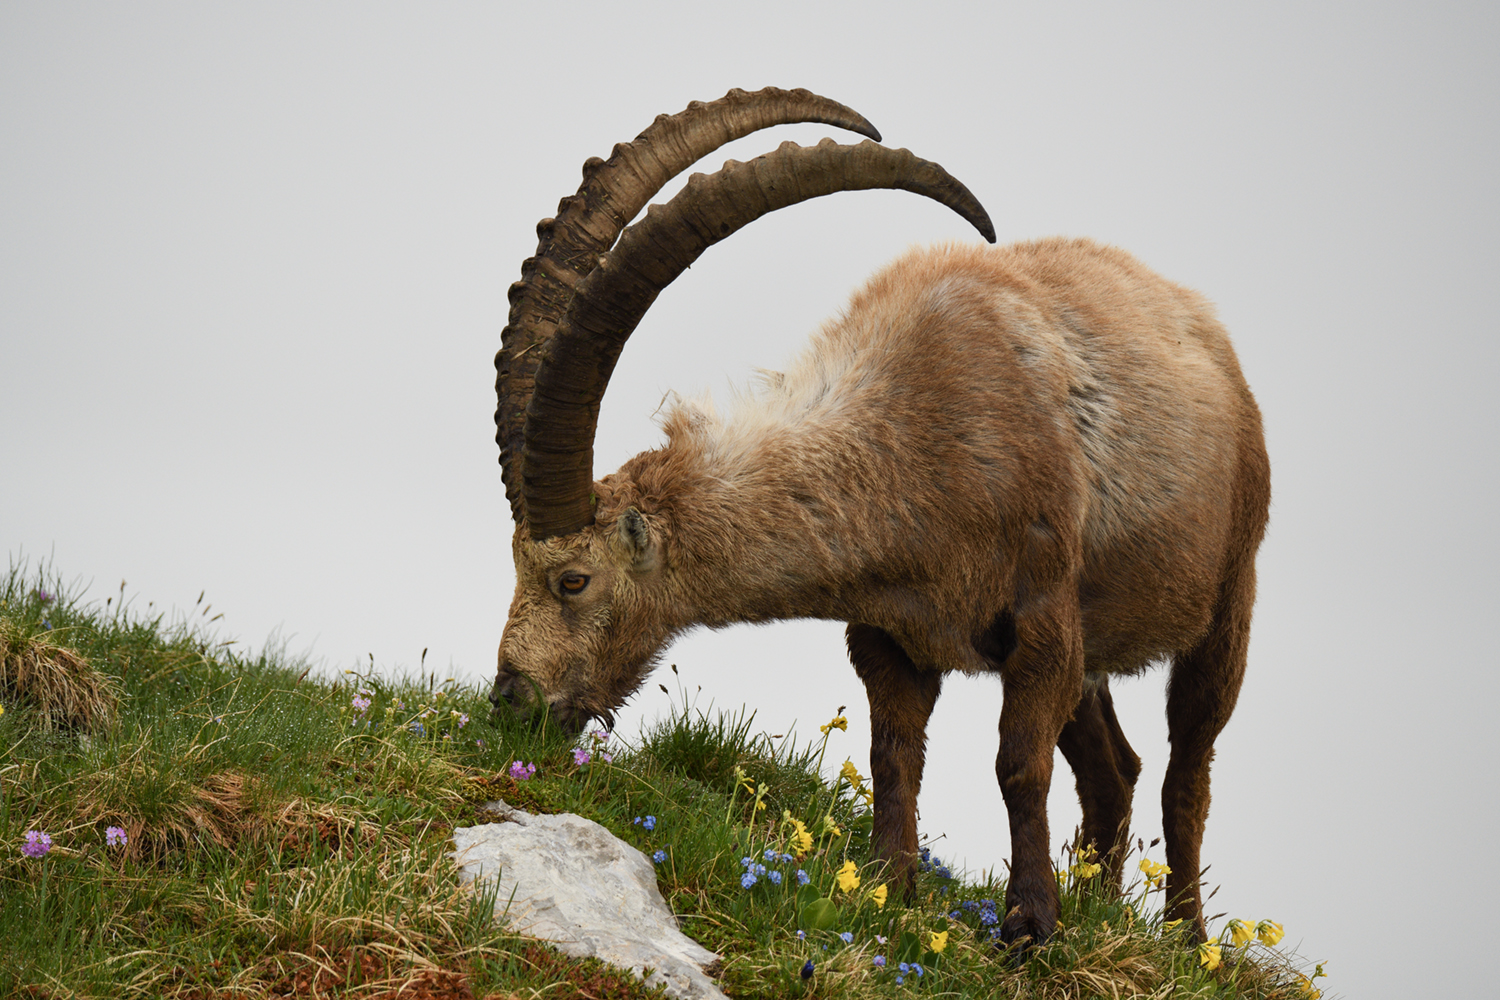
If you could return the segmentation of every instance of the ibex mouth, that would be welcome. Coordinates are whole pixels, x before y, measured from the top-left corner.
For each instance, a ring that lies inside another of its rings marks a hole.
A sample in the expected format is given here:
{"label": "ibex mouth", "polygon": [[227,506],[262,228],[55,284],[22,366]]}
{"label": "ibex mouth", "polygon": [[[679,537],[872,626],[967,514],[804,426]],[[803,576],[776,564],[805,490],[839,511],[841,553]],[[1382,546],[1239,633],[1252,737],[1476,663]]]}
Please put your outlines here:
{"label": "ibex mouth", "polygon": [[498,722],[503,711],[520,718],[548,716],[567,734],[576,736],[582,732],[592,720],[598,720],[606,730],[612,730],[616,719],[612,711],[593,707],[581,702],[572,702],[561,698],[547,699],[536,684],[524,675],[503,667],[497,673],[496,680],[488,697],[492,705],[492,719]]}

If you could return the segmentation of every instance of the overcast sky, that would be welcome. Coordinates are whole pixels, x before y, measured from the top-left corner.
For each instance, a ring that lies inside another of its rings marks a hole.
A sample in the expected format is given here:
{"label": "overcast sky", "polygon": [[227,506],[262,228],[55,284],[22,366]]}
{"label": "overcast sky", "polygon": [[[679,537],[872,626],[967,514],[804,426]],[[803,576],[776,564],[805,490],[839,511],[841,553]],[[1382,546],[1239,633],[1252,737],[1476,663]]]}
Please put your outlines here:
{"label": "overcast sky", "polygon": [[[258,648],[274,635],[335,671],[373,656],[382,671],[414,670],[424,646],[441,676],[488,680],[511,592],[510,525],[493,444],[493,367],[510,284],[535,246],[534,224],[577,186],[580,165],[666,113],[737,87],[803,86],[856,107],[894,144],[944,164],[985,203],[1004,242],[1059,233],[1114,242],[1217,303],[1265,416],[1274,496],[1246,687],[1219,747],[1204,856],[1221,891],[1207,911],[1279,920],[1308,961],[1328,960],[1330,991],[1355,996],[1476,995],[1494,983],[1481,961],[1495,931],[1496,662],[1486,633],[1497,595],[1496,426],[1500,8],[1488,4],[1020,5],[755,5],[718,15],[707,5],[71,4],[0,5],[0,545],[13,561],[46,559],[101,601],[126,581],[139,606],[188,609],[203,589],[226,634]],[[662,438],[650,418],[667,390],[720,392],[786,360],[876,267],[914,243],[974,237],[952,212],[904,192],[870,192],[825,198],[769,216],[715,248],[662,296],[626,350],[603,406],[596,452],[599,475]],[[845,703],[852,723],[830,751],[868,771],[867,710],[835,623],[800,622],[691,635],[668,654],[703,705],[754,709],[769,732],[811,732]],[[933,721],[921,824],[944,856],[978,870],[1000,865],[1010,848],[993,766],[1001,692],[997,681],[950,679]],[[1134,821],[1142,837],[1156,837],[1166,750],[1161,671],[1114,686],[1126,732],[1146,762]],[[835,132],[802,125],[747,138],[710,157],[703,168]],[[1055,842],[1079,820],[1070,774],[1059,756],[1050,812]],[[666,707],[663,669],[620,722],[627,735]]]}

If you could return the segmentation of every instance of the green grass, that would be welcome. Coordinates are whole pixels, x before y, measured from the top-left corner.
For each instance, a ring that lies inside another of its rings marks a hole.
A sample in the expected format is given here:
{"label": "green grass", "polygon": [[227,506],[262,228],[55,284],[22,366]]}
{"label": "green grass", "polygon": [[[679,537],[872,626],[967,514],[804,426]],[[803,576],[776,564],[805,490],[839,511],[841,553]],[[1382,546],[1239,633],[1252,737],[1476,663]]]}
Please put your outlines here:
{"label": "green grass", "polygon": [[[99,605],[69,594],[55,575],[12,567],[0,591],[0,996],[221,998],[271,996],[636,998],[656,995],[627,972],[570,958],[494,926],[492,898],[460,885],[449,855],[451,827],[486,821],[484,803],[498,798],[533,811],[582,813],[649,854],[661,850],[660,887],[686,932],[725,957],[720,985],[735,997],[1084,997],[1088,996],[1299,997],[1307,995],[1289,958],[1258,944],[1223,949],[1224,962],[1210,973],[1174,929],[1162,927],[1158,895],[1137,882],[1122,896],[1099,889],[1098,879],[1065,875],[1063,930],[1019,964],[993,945],[984,900],[1003,900],[1004,884],[964,881],[934,861],[920,877],[916,905],[876,900],[882,874],[869,857],[870,816],[859,777],[821,778],[824,758],[844,735],[835,729],[809,744],[760,734],[751,715],[700,712],[686,701],[668,718],[627,741],[581,739],[595,759],[578,766],[574,742],[550,725],[490,724],[484,691],[423,674],[386,677],[371,669],[328,679],[277,653],[243,654],[208,631],[207,608],[175,621],[122,606],[124,593]],[[769,851],[796,855],[745,889],[743,859]],[[46,832],[53,847],[39,858],[21,851],[27,830]],[[517,781],[507,770],[517,760],[536,764],[536,777]],[[838,872],[852,861],[861,884],[839,889]],[[814,841],[799,845],[788,815],[804,822]],[[124,846],[105,842],[112,826],[125,831]],[[924,966],[897,983],[901,961]],[[946,946],[934,953],[932,934],[945,931]]]}

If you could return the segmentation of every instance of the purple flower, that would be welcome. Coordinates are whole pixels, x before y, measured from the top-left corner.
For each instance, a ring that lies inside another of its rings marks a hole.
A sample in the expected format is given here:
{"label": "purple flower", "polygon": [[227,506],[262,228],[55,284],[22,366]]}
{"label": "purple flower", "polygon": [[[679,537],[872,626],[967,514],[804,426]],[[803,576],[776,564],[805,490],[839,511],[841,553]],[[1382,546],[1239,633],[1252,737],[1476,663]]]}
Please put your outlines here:
{"label": "purple flower", "polygon": [[25,834],[25,842],[22,848],[22,852],[26,857],[39,858],[47,854],[52,846],[52,840],[48,834],[34,830],[28,830]]}
{"label": "purple flower", "polygon": [[591,735],[594,740],[598,742],[606,742],[610,737],[610,732],[603,730],[595,730]]}
{"label": "purple flower", "polygon": [[365,712],[371,706],[371,699],[360,695],[356,695],[351,702],[352,707],[359,713]]}
{"label": "purple flower", "polygon": [[460,729],[467,725],[470,720],[468,715],[465,713],[460,713],[458,721],[458,726]]}
{"label": "purple flower", "polygon": [[524,764],[518,760],[512,762],[509,769],[509,773],[512,778],[517,781],[523,781],[532,778],[535,774],[537,769],[534,764]]}
{"label": "purple flower", "polygon": [[655,816],[651,815],[647,815],[644,819],[642,826],[646,831],[650,831],[654,830],[657,820]]}
{"label": "purple flower", "polygon": [[844,943],[848,944],[852,943],[853,937],[852,932],[843,932],[839,934],[840,939],[844,941]]}
{"label": "purple flower", "polygon": [[123,846],[127,844],[128,840],[126,832],[123,828],[115,826],[110,826],[106,828],[105,835],[107,846]]}
{"label": "purple flower", "polygon": [[576,765],[580,767],[588,763],[591,759],[591,755],[588,750],[582,748],[578,748],[573,751],[573,757]]}
{"label": "purple flower", "polygon": [[884,954],[874,956],[873,961],[873,965],[878,968],[884,968],[886,964],[886,959]]}
{"label": "purple flower", "polygon": [[52,595],[44,589],[38,587],[34,593],[36,597],[42,604],[49,603],[54,599]]}
{"label": "purple flower", "polygon": [[742,877],[740,881],[743,888],[748,889],[754,886],[758,880],[756,875],[747,871]]}
{"label": "purple flower", "polygon": [[886,944],[888,939],[884,936],[879,935],[875,935],[875,939],[878,943],[882,945]]}
{"label": "purple flower", "polygon": [[667,858],[666,850],[657,850],[652,856],[654,861],[659,864],[665,862]]}
{"label": "purple flower", "polygon": [[613,757],[611,753],[605,752],[600,752],[600,758],[606,763],[612,763]]}

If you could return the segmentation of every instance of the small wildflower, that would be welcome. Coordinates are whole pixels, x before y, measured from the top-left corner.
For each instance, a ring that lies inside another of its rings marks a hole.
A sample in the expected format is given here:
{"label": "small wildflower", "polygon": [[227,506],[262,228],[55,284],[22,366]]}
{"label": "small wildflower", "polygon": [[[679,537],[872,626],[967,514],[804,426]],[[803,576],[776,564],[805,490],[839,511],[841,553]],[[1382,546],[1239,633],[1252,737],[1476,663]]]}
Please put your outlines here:
{"label": "small wildflower", "polygon": [[362,713],[369,709],[371,703],[371,699],[357,694],[350,703],[357,713]]}
{"label": "small wildflower", "polygon": [[741,878],[740,882],[743,888],[748,889],[754,886],[758,880],[756,875],[752,872],[747,871]]}
{"label": "small wildflower", "polygon": [[832,729],[836,728],[842,731],[847,731],[848,726],[848,722],[846,717],[842,715],[837,715],[827,723],[820,727],[820,731],[825,735],[829,734]]}
{"label": "small wildflower", "polygon": [[1278,944],[1285,934],[1280,924],[1270,920],[1263,920],[1255,925],[1256,936],[1262,944],[1268,947],[1273,947]]}
{"label": "small wildflower", "polygon": [[105,834],[106,844],[111,847],[120,846],[125,846],[128,841],[127,834],[123,828],[115,826],[110,826],[106,828]]}
{"label": "small wildflower", "polygon": [[537,770],[536,766],[532,763],[523,764],[520,760],[512,762],[509,769],[509,774],[514,780],[519,781],[529,780],[535,775]]}
{"label": "small wildflower", "polygon": [[878,908],[883,908],[888,898],[888,888],[887,884],[883,883],[871,890],[870,897]]}
{"label": "small wildflower", "polygon": [[819,836],[830,836],[837,838],[842,837],[842,831],[829,813],[820,821]]}
{"label": "small wildflower", "polygon": [[884,968],[886,964],[886,959],[883,954],[879,954],[873,957],[873,965],[878,968]]}
{"label": "small wildflower", "polygon": [[1148,887],[1155,888],[1162,884],[1165,876],[1171,873],[1170,867],[1164,864],[1160,864],[1143,858],[1139,865],[1141,871],[1145,874]]}
{"label": "small wildflower", "polygon": [[882,945],[886,944],[888,939],[884,936],[878,934],[874,936],[878,944]]}
{"label": "small wildflower", "polygon": [[801,930],[799,929],[796,933],[796,937],[800,940],[805,940],[806,936],[805,930]]}
{"label": "small wildflower", "polygon": [[22,848],[22,852],[26,857],[39,858],[47,854],[52,846],[52,840],[47,833],[35,830],[26,830],[25,835],[25,842]]}
{"label": "small wildflower", "polygon": [[898,967],[900,973],[905,974],[910,973],[912,968],[910,964],[905,962],[901,962]]}
{"label": "small wildflower", "polygon": [[807,980],[812,978],[815,969],[813,961],[809,959],[805,963],[802,968],[800,974],[802,979]]}
{"label": "small wildflower", "polygon": [[1164,930],[1170,931],[1179,926],[1182,922],[1182,918],[1163,922],[1162,926]]}
{"label": "small wildflower", "polygon": [[911,963],[911,971],[916,974],[920,979],[925,973],[925,971],[919,963]]}
{"label": "small wildflower", "polygon": [[853,936],[852,932],[842,932],[838,935],[842,941],[847,944],[851,944],[853,940]]}
{"label": "small wildflower", "polygon": [[646,815],[642,823],[643,829],[650,831],[654,830],[657,820],[655,816],[651,815]]}
{"label": "small wildflower", "polygon": [[412,733],[420,737],[425,735],[426,730],[422,723],[414,720],[409,724],[409,728]]}
{"label": "small wildflower", "polygon": [[1206,943],[1199,946],[1198,951],[1199,962],[1207,971],[1212,971],[1218,967],[1221,961],[1221,947],[1215,943]]}
{"label": "small wildflower", "polygon": [[810,880],[810,877],[806,871],[802,869],[798,869],[795,874],[798,884],[804,886],[808,884]]}
{"label": "small wildflower", "polygon": [[588,750],[581,748],[576,748],[573,752],[573,757],[576,765],[580,767],[590,762],[591,755]]}
{"label": "small wildflower", "polygon": [[930,932],[930,940],[929,949],[935,953],[940,953],[946,948],[948,941],[948,933],[946,930],[941,932]]}
{"label": "small wildflower", "polygon": [[768,849],[764,851],[763,856],[764,860],[769,863],[776,863],[779,859],[778,852],[772,849]]}
{"label": "small wildflower", "polygon": [[606,763],[612,763],[613,757],[611,753],[601,751],[600,758]]}
{"label": "small wildflower", "polygon": [[652,856],[654,861],[659,864],[665,862],[667,858],[665,850],[658,849]]}
{"label": "small wildflower", "polygon": [[770,871],[766,877],[775,885],[781,885],[784,877],[780,871]]}
{"label": "small wildflower", "polygon": [[755,863],[754,858],[747,856],[741,858],[740,860],[741,866],[747,869],[752,868]]}
{"label": "small wildflower", "polygon": [[837,874],[837,883],[844,892],[849,892],[858,887],[861,882],[857,873],[857,865],[852,861],[846,861]]}
{"label": "small wildflower", "polygon": [[1248,943],[1254,935],[1251,925],[1238,919],[1233,919],[1226,925],[1226,930],[1230,935],[1232,946],[1241,947]]}
{"label": "small wildflower", "polygon": [[802,821],[791,816],[789,811],[784,811],[784,821],[790,823],[793,827],[793,833],[790,844],[800,853],[805,854],[813,847],[813,836]]}

